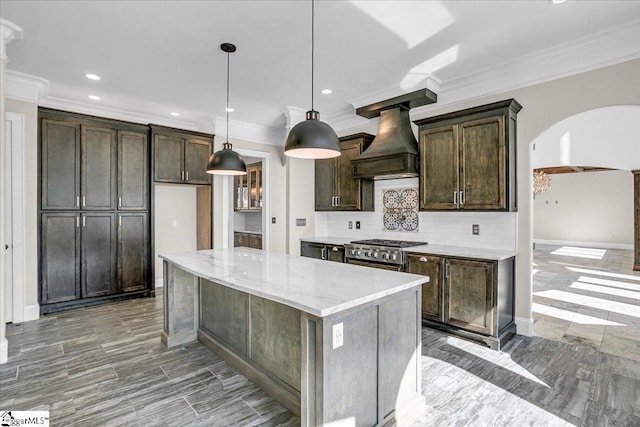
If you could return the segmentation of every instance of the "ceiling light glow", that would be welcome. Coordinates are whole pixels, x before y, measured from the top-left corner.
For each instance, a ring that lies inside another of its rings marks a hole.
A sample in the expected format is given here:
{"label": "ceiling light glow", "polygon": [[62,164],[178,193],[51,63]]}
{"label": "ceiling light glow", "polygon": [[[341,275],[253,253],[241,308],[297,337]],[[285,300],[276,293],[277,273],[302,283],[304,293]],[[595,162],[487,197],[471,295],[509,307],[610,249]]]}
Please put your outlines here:
{"label": "ceiling light glow", "polygon": [[87,73],[89,74],[85,74],[85,77],[91,80],[95,80],[96,81],[101,80],[101,77],[95,74]]}
{"label": "ceiling light glow", "polygon": [[228,112],[233,112],[236,110],[232,109],[234,108],[229,107],[225,108],[225,111]]}
{"label": "ceiling light glow", "polygon": [[556,5],[561,4],[566,2],[568,0],[550,0],[550,2],[551,4]]}
{"label": "ceiling light glow", "polygon": [[175,117],[179,117],[180,115],[180,113],[178,112],[171,112],[170,115]]}
{"label": "ceiling light glow", "polygon": [[93,100],[97,100],[96,101],[101,99],[101,97],[94,95],[89,95],[88,98]]}
{"label": "ceiling light glow", "polygon": [[331,94],[332,92],[332,90],[330,89],[325,89],[321,90],[321,93],[327,95]]}

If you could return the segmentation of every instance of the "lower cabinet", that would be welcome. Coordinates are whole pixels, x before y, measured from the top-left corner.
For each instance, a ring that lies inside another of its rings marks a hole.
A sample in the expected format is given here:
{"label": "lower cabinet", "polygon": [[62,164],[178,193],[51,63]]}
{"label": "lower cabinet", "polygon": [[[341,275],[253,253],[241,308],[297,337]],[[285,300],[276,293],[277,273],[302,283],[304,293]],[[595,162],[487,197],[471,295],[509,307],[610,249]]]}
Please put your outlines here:
{"label": "lower cabinet", "polygon": [[41,214],[40,271],[41,294],[40,299],[42,312],[46,313],[87,304],[97,297],[116,297],[120,294],[146,290],[150,292],[148,272],[149,258],[149,237],[148,216],[147,212],[129,212],[125,213],[107,212],[80,213],[76,212],[49,212]]}
{"label": "lower cabinet", "polygon": [[247,233],[239,232],[234,232],[234,247],[248,247],[258,249],[262,249],[262,234]]}
{"label": "lower cabinet", "polygon": [[301,256],[343,263],[345,259],[345,255],[344,246],[338,245],[328,245],[320,243],[308,242],[301,242]]}
{"label": "lower cabinet", "polygon": [[407,272],[430,276],[430,282],[424,285],[422,291],[422,305],[423,319],[429,324],[471,338],[483,341],[492,348],[498,349],[515,333],[514,312],[514,258],[499,261],[481,260],[408,253]]}

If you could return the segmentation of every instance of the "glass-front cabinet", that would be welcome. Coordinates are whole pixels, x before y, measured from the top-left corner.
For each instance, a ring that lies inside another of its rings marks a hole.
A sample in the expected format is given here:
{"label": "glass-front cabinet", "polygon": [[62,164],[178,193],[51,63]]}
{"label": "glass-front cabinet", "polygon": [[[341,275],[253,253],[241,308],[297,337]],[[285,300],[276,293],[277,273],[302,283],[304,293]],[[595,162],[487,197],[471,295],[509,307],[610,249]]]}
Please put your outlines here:
{"label": "glass-front cabinet", "polygon": [[247,175],[241,176],[236,176],[234,179],[235,197],[234,210],[236,211],[251,210],[253,211],[262,209],[262,195],[263,191],[262,184],[262,163],[260,162],[247,166]]}

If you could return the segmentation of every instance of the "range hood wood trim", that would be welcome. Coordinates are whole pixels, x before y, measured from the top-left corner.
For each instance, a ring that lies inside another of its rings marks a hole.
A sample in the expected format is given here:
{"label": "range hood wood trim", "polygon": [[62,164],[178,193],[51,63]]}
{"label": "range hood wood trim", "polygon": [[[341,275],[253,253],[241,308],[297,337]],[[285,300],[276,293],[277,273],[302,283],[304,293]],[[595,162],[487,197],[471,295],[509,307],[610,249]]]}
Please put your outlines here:
{"label": "range hood wood trim", "polygon": [[437,94],[426,88],[392,98],[376,103],[360,107],[356,109],[356,114],[369,119],[377,117],[380,115],[381,111],[397,107],[407,110],[421,106],[432,104],[437,102]]}
{"label": "range hood wood trim", "polygon": [[360,179],[388,179],[403,178],[418,177],[419,172],[418,155],[407,153],[399,153],[395,154],[382,156],[376,158],[356,159],[352,159],[353,174],[353,178]]}

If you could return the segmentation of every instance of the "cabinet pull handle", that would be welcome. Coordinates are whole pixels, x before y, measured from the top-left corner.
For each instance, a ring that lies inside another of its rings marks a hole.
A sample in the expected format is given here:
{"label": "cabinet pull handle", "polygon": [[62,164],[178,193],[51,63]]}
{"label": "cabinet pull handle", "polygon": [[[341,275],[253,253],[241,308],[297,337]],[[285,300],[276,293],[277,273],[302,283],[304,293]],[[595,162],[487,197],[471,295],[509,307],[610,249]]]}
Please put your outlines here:
{"label": "cabinet pull handle", "polygon": [[80,224],[80,218],[78,215],[76,218],[76,227],[79,228]]}
{"label": "cabinet pull handle", "polygon": [[120,197],[118,197],[118,207],[120,207],[121,209],[122,205],[122,198]]}
{"label": "cabinet pull handle", "polygon": [[86,205],[86,200],[85,196],[82,196],[82,206],[85,207]]}
{"label": "cabinet pull handle", "polygon": [[420,257],[419,261],[422,262],[426,262],[429,260],[425,257]]}
{"label": "cabinet pull handle", "polygon": [[340,206],[339,201],[339,196],[336,196],[336,206],[338,207]]}
{"label": "cabinet pull handle", "polygon": [[322,260],[326,260],[326,247],[323,247],[321,251],[321,258]]}
{"label": "cabinet pull handle", "polygon": [[463,205],[464,205],[464,191],[460,191],[460,204]]}
{"label": "cabinet pull handle", "polygon": [[79,207],[80,205],[80,198],[78,195],[76,198],[76,206]]}
{"label": "cabinet pull handle", "polygon": [[334,207],[335,207],[335,196],[332,196],[331,199],[331,206]]}
{"label": "cabinet pull handle", "polygon": [[186,171],[186,181],[189,181],[189,171]]}
{"label": "cabinet pull handle", "polygon": [[181,172],[181,180],[184,180],[184,176],[185,174],[183,169]]}
{"label": "cabinet pull handle", "polygon": [[122,215],[118,215],[118,226],[121,227],[122,225]]}
{"label": "cabinet pull handle", "polygon": [[86,217],[83,216],[82,219],[82,226],[85,227],[86,227]]}
{"label": "cabinet pull handle", "polygon": [[445,266],[445,278],[449,278],[449,276],[450,268],[449,270],[450,265],[448,262]]}
{"label": "cabinet pull handle", "polygon": [[455,191],[453,193],[453,202],[457,207],[458,203],[457,198],[458,193],[459,192]]}

